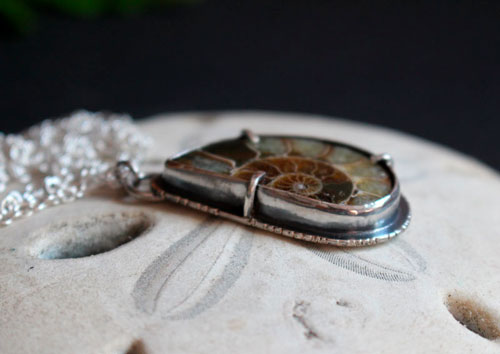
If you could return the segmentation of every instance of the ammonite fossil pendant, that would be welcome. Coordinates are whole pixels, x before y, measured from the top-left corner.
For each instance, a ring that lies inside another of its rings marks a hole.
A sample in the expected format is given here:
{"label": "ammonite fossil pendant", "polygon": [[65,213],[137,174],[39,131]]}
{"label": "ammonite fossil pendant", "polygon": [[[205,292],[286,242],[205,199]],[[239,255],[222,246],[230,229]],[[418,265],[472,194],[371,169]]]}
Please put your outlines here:
{"label": "ammonite fossil pendant", "polygon": [[166,161],[164,173],[139,178],[126,162],[119,164],[119,177],[129,192],[138,197],[153,200],[169,200],[205,212],[230,219],[254,227],[297,239],[340,246],[358,246],[375,244],[392,238],[407,228],[410,220],[409,204],[401,194],[398,180],[392,168],[392,160],[388,154],[376,155],[346,144],[303,137],[258,135],[245,130],[242,135],[235,139],[221,141],[181,153]]}

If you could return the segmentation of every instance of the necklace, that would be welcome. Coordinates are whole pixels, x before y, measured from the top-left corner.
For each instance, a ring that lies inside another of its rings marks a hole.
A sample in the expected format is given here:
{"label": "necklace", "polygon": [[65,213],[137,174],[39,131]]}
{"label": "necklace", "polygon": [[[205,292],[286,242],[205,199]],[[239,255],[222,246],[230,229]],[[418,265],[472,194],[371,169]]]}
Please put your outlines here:
{"label": "necklace", "polygon": [[140,200],[173,202],[250,226],[301,240],[343,246],[371,245],[390,239],[406,229],[410,220],[409,204],[401,194],[397,177],[392,168],[392,158],[387,154],[375,155],[347,144],[306,137],[258,135],[246,130],[238,137],[217,142],[181,153],[167,160],[163,172],[145,175],[139,172],[139,167],[151,142],[133,123],[130,116],[79,111],[66,118],[53,121],[45,121],[22,134],[1,136],[0,173],[0,192],[7,193],[0,203],[0,223],[4,225],[50,206],[66,203],[83,197],[89,191],[106,185],[112,188],[123,188],[129,194]]}

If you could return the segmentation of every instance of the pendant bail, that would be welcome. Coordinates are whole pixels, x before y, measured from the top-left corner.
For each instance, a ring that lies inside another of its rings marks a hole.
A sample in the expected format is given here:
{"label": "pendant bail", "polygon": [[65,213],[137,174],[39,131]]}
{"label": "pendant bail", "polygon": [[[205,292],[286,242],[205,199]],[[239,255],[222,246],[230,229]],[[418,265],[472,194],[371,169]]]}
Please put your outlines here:
{"label": "pendant bail", "polygon": [[141,177],[134,168],[130,161],[119,161],[115,167],[114,171],[115,177],[128,194],[139,200],[156,201],[160,201],[164,200],[163,196],[159,193],[157,189],[153,188],[153,184],[152,181],[160,177],[160,174],[149,174]]}

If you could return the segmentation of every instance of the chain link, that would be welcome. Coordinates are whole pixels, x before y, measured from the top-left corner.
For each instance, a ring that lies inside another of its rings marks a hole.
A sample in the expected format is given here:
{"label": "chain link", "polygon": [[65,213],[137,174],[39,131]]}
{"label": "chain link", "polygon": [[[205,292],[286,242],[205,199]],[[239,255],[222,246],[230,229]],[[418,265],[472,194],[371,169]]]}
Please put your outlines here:
{"label": "chain link", "polygon": [[129,116],[124,115],[97,113],[78,111],[67,117],[57,120],[47,120],[29,129],[21,134],[0,135],[0,192],[3,196],[0,200],[0,225],[8,225],[14,220],[51,206],[69,202],[82,197],[89,191],[106,184],[116,187],[121,186],[114,172],[117,161],[130,161],[132,166],[136,166],[144,159],[147,148],[151,145],[151,139],[142,134]]}

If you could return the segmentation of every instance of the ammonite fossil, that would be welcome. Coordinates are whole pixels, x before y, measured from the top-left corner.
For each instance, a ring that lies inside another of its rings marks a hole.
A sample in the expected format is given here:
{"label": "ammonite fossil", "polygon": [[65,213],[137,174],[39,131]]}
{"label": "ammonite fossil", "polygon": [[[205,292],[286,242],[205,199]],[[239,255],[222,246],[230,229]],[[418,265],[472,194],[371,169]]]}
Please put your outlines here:
{"label": "ammonite fossil", "polygon": [[209,212],[227,217],[240,222],[285,235],[317,242],[345,245],[371,244],[391,238],[407,227],[409,220],[409,208],[407,202],[400,194],[398,181],[390,165],[391,161],[384,155],[374,155],[362,150],[345,144],[302,137],[268,136],[257,136],[252,133],[245,133],[240,138],[218,142],[189,151],[168,160],[161,181],[157,181],[156,188],[169,199]]}

